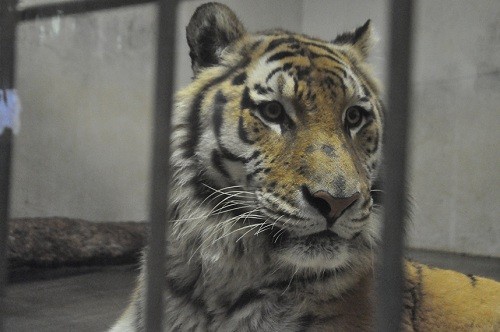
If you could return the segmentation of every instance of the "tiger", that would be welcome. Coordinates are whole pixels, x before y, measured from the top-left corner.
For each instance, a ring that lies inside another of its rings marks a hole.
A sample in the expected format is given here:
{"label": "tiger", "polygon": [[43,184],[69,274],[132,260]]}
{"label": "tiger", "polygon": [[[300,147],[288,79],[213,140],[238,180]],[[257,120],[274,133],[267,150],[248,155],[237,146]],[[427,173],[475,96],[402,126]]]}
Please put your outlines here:
{"label": "tiger", "polygon": [[[176,95],[171,138],[171,192],[167,240],[163,322],[165,331],[368,331],[374,330],[374,269],[379,238],[382,209],[378,198],[382,151],[384,115],[380,86],[367,60],[374,41],[371,21],[328,41],[279,29],[249,34],[232,9],[220,3],[206,3],[197,8],[186,28],[193,74],[193,81]],[[405,260],[402,331],[500,331],[500,283],[488,279],[435,268]],[[143,268],[129,306],[110,331],[143,331],[145,327],[146,272]]]}

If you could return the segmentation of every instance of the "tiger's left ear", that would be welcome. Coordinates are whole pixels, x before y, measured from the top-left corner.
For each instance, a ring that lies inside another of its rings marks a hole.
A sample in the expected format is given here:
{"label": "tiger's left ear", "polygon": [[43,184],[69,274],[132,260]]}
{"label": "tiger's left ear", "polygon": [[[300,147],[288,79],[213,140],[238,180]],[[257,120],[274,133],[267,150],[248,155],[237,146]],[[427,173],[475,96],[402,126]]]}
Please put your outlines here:
{"label": "tiger's left ear", "polygon": [[356,49],[363,59],[364,61],[368,57],[370,50],[374,43],[373,32],[371,20],[367,20],[365,24],[350,32],[346,32],[337,36],[333,41],[334,44],[347,45],[352,45],[353,48]]}
{"label": "tiger's left ear", "polygon": [[225,5],[218,3],[212,2],[201,5],[197,8],[186,28],[186,35],[188,44],[190,48],[190,55],[192,62],[192,68],[195,76],[201,69],[219,64],[221,59],[221,54],[224,49],[243,36],[246,32],[243,25],[231,9]]}

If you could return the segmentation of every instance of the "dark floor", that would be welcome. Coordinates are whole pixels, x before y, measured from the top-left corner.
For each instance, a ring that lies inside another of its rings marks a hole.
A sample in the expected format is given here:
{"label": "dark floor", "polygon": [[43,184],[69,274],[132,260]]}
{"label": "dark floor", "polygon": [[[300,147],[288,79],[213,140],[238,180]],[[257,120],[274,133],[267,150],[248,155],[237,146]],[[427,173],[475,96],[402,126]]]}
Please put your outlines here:
{"label": "dark floor", "polygon": [[130,266],[108,267],[92,272],[74,276],[49,280],[35,281],[11,284],[7,290],[7,318],[5,326],[5,332],[54,332],[105,331],[118,317],[126,305],[134,285],[137,272],[136,266]]}
{"label": "dark floor", "polygon": [[[136,266],[117,266],[98,269],[85,274],[55,279],[15,283],[8,286],[6,331],[25,332],[54,332],[105,331],[118,317],[126,305],[130,293],[133,287],[137,271]],[[494,258],[473,257],[428,251],[414,250],[408,252],[408,257],[420,262],[444,268],[457,270],[466,273],[481,275],[500,280],[500,259]]]}

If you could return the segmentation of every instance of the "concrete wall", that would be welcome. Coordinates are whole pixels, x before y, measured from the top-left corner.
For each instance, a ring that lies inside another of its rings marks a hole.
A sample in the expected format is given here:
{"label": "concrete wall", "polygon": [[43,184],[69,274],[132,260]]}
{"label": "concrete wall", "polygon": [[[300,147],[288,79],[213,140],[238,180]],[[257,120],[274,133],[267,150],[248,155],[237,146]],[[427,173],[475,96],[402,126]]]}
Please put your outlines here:
{"label": "concrete wall", "polygon": [[22,24],[18,32],[17,84],[24,110],[21,117],[21,130],[15,141],[12,216],[67,216],[98,220],[130,220],[145,219],[152,97],[154,52],[154,9],[152,5],[139,9],[130,8],[102,13],[44,20]]}
{"label": "concrete wall", "polygon": [[495,0],[458,1],[451,0],[441,1],[426,0],[419,1],[416,24],[414,117],[411,170],[413,176],[412,189],[415,205],[413,226],[411,230],[410,245],[421,248],[439,249],[500,257],[500,178],[499,174],[500,152],[498,146],[500,135],[500,2]]}
{"label": "concrete wall", "polygon": [[[98,220],[140,220],[146,218],[146,205],[154,61],[155,25],[155,5],[23,24],[19,31],[18,64],[18,87],[24,106],[21,134],[16,138],[12,216],[42,216],[59,215]],[[409,244],[414,247],[495,256],[500,257],[499,193],[500,178],[497,174],[500,155],[495,145],[499,142],[500,68],[500,2],[493,0],[460,1],[450,0],[422,0],[417,3],[417,14],[415,27],[414,108],[411,149],[410,188],[414,205],[412,223],[409,232]],[[226,1],[239,15],[250,31],[278,26],[328,39],[334,38],[337,33],[355,28],[371,17],[380,39],[371,59],[380,77],[385,78],[388,8],[385,0],[351,0],[237,1]],[[178,25],[176,87],[188,84],[191,76],[183,30],[193,11],[202,1],[186,1],[181,4]]]}

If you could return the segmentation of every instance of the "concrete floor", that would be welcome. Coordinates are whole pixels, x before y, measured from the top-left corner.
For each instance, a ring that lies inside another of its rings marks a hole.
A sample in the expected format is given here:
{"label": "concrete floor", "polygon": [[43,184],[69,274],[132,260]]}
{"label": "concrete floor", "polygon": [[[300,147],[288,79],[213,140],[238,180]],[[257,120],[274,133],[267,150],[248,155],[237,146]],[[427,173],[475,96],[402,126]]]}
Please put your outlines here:
{"label": "concrete floor", "polygon": [[81,332],[105,331],[119,316],[126,305],[134,285],[137,272],[136,266],[107,267],[86,274],[48,280],[35,281],[11,284],[7,289],[7,318],[5,326],[5,332]]}
{"label": "concrete floor", "polygon": [[[101,267],[85,274],[46,280],[14,283],[8,286],[6,331],[23,332],[54,332],[105,331],[118,317],[126,305],[130,293],[133,288],[137,271],[136,266],[130,266]],[[500,280],[500,259],[466,256],[418,250],[410,250],[407,256],[421,262],[444,268],[457,270],[466,273],[481,275]]]}

